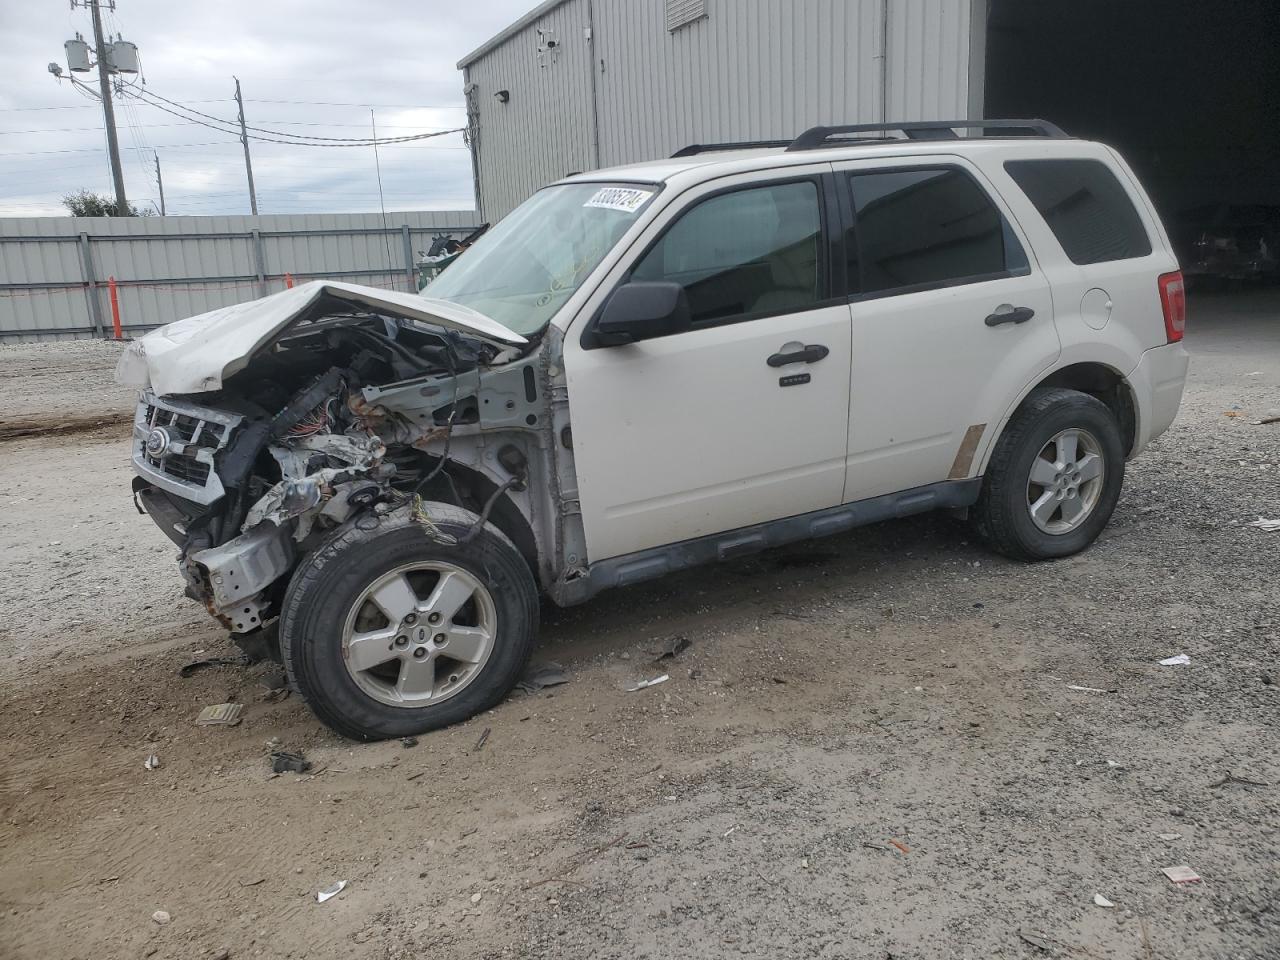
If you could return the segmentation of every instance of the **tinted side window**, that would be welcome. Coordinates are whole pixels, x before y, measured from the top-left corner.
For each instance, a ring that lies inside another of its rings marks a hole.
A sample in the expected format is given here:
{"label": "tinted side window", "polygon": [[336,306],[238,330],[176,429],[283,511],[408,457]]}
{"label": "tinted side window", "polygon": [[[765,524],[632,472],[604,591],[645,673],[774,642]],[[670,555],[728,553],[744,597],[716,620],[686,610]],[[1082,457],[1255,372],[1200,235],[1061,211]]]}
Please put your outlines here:
{"label": "tinted side window", "polygon": [[686,288],[694,323],[708,325],[754,316],[801,311],[824,299],[820,249],[821,224],[818,187],[813,181],[804,181],[744,189],[711,197],[682,214],[632,271],[631,279],[645,281],[674,281]]}
{"label": "tinted side window", "polygon": [[1080,265],[1145,256],[1151,253],[1151,243],[1131,200],[1112,172],[1102,162],[1094,160],[1027,160],[1005,162],[1006,170],[1039,211],[1072,261]]}
{"label": "tinted side window", "polygon": [[860,293],[871,294],[911,287],[940,285],[1011,273],[1025,273],[1028,268],[1025,253],[984,190],[966,172],[953,168],[916,168],[850,174],[849,179],[855,211],[855,236],[850,239],[850,282],[853,290]]}

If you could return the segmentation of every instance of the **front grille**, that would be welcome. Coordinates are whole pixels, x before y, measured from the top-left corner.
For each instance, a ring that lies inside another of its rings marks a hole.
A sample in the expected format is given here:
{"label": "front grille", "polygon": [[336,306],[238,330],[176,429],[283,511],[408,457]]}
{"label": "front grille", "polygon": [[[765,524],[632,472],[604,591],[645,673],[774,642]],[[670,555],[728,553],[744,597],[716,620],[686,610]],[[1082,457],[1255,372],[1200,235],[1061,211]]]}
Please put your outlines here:
{"label": "front grille", "polygon": [[154,406],[148,406],[148,417],[154,427],[157,423],[167,425],[176,439],[185,444],[208,449],[217,449],[226,429],[222,424],[203,420],[193,416],[162,410]]}
{"label": "front grille", "polygon": [[[234,428],[243,419],[239,416],[144,394],[135,416],[133,461],[138,472],[157,486],[184,498],[203,504],[211,503],[221,497],[224,491],[214,468],[214,455],[226,445]],[[167,443],[159,452],[148,449],[147,440],[159,427],[167,437]]]}

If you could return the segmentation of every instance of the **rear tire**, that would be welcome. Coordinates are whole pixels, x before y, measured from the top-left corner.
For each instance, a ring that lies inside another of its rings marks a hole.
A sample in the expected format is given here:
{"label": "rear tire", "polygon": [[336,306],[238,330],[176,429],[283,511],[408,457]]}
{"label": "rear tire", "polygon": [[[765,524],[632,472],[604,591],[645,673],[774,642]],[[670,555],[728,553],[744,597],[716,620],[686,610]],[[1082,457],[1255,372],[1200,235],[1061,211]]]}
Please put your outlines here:
{"label": "rear tire", "polygon": [[410,507],[379,517],[366,513],[305,558],[294,573],[286,593],[280,623],[282,653],[290,681],[319,718],[334,731],[354,739],[377,740],[418,734],[462,721],[500,701],[516,683],[536,642],[539,594],[527,564],[507,537],[487,522],[474,540],[462,542],[479,517],[452,504],[424,503],[430,525],[416,520]]}
{"label": "rear tire", "polygon": [[1124,472],[1124,450],[1116,418],[1104,404],[1086,393],[1062,388],[1041,388],[1033,391],[1011,418],[992,454],[972,517],[978,533],[993,550],[1015,559],[1033,561],[1070,556],[1088,547],[1107,524],[1120,495]]}

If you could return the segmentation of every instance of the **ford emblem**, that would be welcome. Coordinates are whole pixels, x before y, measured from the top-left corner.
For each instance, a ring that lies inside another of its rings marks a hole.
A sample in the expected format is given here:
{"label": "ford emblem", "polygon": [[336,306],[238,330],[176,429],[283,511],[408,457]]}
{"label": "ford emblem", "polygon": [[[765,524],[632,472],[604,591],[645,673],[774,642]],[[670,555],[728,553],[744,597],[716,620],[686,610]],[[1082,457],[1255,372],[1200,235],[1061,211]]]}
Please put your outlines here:
{"label": "ford emblem", "polygon": [[164,454],[168,449],[170,442],[170,437],[168,432],[162,427],[155,427],[148,435],[146,439],[145,446],[146,452],[153,457],[158,457]]}

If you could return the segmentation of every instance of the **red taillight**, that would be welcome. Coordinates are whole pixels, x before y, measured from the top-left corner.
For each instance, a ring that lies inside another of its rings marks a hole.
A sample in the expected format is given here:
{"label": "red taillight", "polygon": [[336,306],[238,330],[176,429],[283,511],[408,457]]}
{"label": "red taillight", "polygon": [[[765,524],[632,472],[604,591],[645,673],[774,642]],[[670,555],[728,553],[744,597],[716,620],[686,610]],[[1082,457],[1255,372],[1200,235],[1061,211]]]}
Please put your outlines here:
{"label": "red taillight", "polygon": [[1186,300],[1184,280],[1180,270],[1162,275],[1157,279],[1168,343],[1174,343],[1183,339],[1186,317]]}

